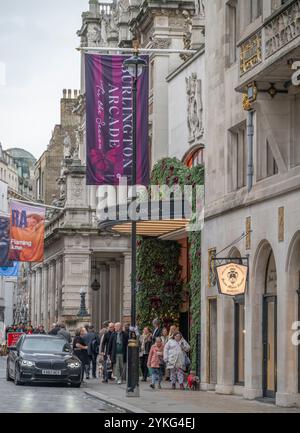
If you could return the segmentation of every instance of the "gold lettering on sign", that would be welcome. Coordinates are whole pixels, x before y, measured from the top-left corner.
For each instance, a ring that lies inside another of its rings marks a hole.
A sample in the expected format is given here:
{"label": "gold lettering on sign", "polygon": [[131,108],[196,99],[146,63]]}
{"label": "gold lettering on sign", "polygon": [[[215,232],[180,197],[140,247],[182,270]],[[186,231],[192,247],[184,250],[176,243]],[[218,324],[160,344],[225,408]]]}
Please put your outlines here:
{"label": "gold lettering on sign", "polygon": [[251,217],[247,217],[246,220],[246,250],[250,250],[251,248]]}
{"label": "gold lettering on sign", "polygon": [[284,221],[284,207],[280,207],[278,210],[278,240],[279,242],[283,242],[284,240],[284,228],[285,224]]}
{"label": "gold lettering on sign", "polygon": [[249,71],[259,64],[262,60],[262,40],[261,31],[250,38],[240,46],[240,74],[242,75]]}

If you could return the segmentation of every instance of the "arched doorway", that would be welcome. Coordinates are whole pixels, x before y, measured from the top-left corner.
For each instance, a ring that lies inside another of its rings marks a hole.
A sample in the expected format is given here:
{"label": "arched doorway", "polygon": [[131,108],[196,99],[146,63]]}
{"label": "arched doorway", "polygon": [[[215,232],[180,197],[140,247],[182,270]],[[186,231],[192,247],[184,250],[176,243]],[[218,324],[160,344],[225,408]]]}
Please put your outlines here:
{"label": "arched doorway", "polygon": [[265,273],[265,288],[263,298],[263,396],[266,397],[274,398],[277,390],[277,275],[275,259],[272,249],[270,250]]}
{"label": "arched doorway", "polygon": [[[234,297],[234,384],[240,386],[244,386],[245,382],[245,295]],[[232,260],[232,262],[239,264],[243,264],[240,251],[235,247],[230,251],[229,256]]]}

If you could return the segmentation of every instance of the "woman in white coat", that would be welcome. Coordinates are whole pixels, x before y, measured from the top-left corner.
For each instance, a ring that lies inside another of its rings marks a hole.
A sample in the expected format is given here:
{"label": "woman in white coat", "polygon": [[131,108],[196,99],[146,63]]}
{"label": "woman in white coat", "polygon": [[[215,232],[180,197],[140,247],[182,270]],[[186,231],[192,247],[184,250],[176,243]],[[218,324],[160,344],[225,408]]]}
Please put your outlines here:
{"label": "woman in white coat", "polygon": [[173,389],[176,389],[176,384],[177,378],[180,385],[180,389],[184,390],[184,371],[186,367],[187,352],[190,352],[190,347],[180,332],[174,334],[173,338],[169,340],[165,346],[164,351],[164,362],[166,363],[166,367],[170,372],[171,381]]}

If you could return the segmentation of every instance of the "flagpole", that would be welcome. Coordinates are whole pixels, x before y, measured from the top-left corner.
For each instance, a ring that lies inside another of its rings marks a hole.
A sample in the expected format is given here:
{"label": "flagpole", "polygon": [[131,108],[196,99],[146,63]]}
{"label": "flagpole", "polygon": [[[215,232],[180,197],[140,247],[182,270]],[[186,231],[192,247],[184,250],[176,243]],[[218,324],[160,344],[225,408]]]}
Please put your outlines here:
{"label": "flagpole", "polygon": [[[188,54],[192,55],[196,54],[199,50],[179,49],[156,49],[139,48],[139,53],[152,54]],[[125,53],[129,53],[133,54],[135,52],[133,48],[111,47],[80,47],[76,48],[77,51],[90,52],[110,52]]]}

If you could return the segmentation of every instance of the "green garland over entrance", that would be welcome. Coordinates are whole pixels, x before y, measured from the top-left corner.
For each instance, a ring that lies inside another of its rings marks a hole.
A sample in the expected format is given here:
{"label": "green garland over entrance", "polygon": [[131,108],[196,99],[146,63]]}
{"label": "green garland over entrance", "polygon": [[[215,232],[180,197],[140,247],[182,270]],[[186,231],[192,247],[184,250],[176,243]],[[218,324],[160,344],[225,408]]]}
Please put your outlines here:
{"label": "green garland over entrance", "polygon": [[[138,243],[137,271],[139,286],[137,298],[138,320],[140,327],[149,326],[155,317],[159,317],[165,325],[179,322],[179,309],[182,301],[183,283],[180,277],[181,269],[179,265],[180,251],[180,245],[175,241],[162,241],[155,239],[143,238]],[[188,288],[190,295],[191,333],[190,341],[192,357],[192,369],[196,370],[197,358],[197,340],[200,332],[201,320],[200,314],[201,308],[201,231],[189,232],[191,274]],[[190,169],[176,158],[166,158],[157,162],[152,170],[151,185],[179,186],[182,190],[185,185],[191,185],[195,190],[197,185],[204,185],[204,167],[199,165]],[[193,207],[195,212],[195,197],[193,198]]]}

